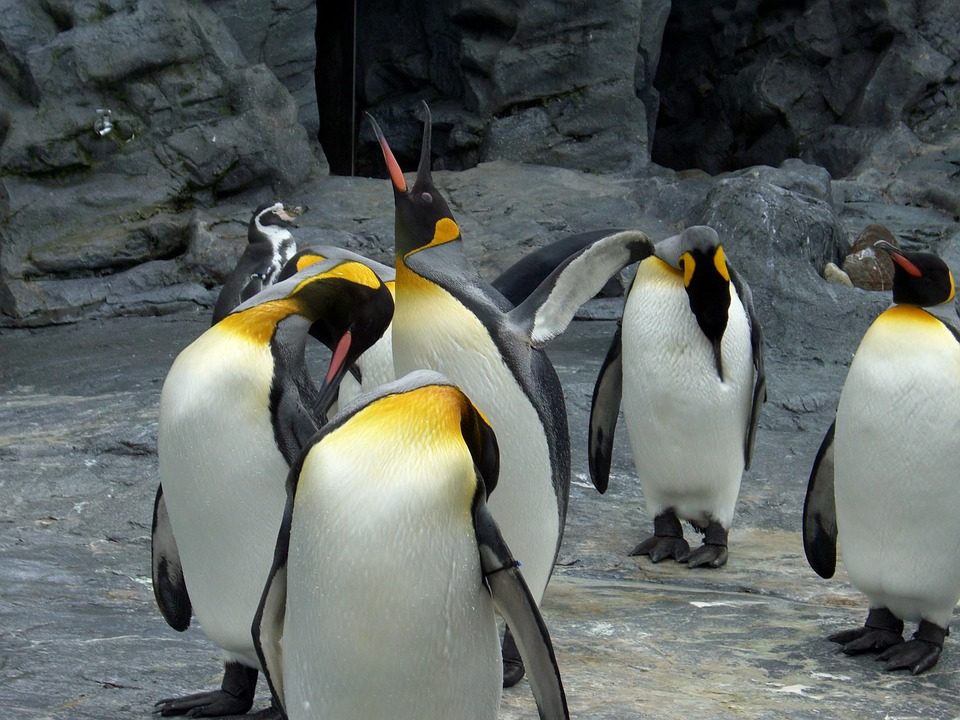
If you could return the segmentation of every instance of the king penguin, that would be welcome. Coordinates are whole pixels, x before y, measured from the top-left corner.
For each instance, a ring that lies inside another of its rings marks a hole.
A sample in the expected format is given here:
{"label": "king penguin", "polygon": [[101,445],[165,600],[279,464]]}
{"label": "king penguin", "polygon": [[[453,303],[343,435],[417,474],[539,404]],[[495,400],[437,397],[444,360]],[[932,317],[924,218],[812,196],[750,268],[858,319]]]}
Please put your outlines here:
{"label": "king penguin", "polygon": [[234,269],[228,276],[215,304],[212,321],[215,325],[239,304],[275,282],[279,273],[285,264],[297,251],[297,244],[289,230],[296,227],[295,218],[303,212],[302,208],[285,206],[281,201],[261,205],[254,212],[248,225],[248,243]]}
{"label": "king penguin", "polygon": [[549,634],[514,559],[485,503],[497,481],[499,460],[496,436],[485,417],[462,391],[438,374],[421,370],[359,397],[330,421],[312,441],[289,475],[287,503],[272,567],[252,630],[274,697],[291,720],[494,720],[498,715],[502,684],[499,642],[494,607],[508,620],[530,670],[531,684],[542,718],[568,718],[566,701]]}
{"label": "king penguin", "polygon": [[[615,427],[621,399],[635,465],[654,524],[654,534],[635,547],[630,555],[648,555],[655,563],[669,556],[692,567],[720,567],[728,560],[727,542],[743,471],[749,464],[760,407],[766,396],[761,332],[747,285],[728,262],[716,231],[706,226],[695,226],[656,244],[656,253],[640,263],[627,297],[621,321],[596,382],[591,409],[588,456],[592,481],[601,494],[607,489]],[[687,520],[705,536],[702,546],[691,553],[680,520]]]}
{"label": "king penguin", "polygon": [[[854,355],[839,400],[835,420],[827,432],[813,465],[804,506],[803,533],[805,552],[812,568],[825,579],[834,576],[838,543],[851,582],[866,595],[870,607],[864,627],[832,634],[829,639],[840,644],[847,655],[876,652],[887,670],[909,669],[914,675],[933,667],[939,659],[950,618],[960,596],[960,489],[957,479],[957,456],[960,451],[960,332],[954,307],[955,287],[952,273],[941,259],[929,253],[905,252],[882,240],[875,245],[894,260],[893,305],[878,316],[868,329]],[[920,623],[910,642],[903,642],[904,620]]]}
{"label": "king penguin", "polygon": [[[490,502],[491,511],[519,561],[532,594],[539,604],[547,585],[562,538],[569,492],[570,450],[564,397],[556,371],[542,348],[565,329],[581,304],[595,295],[616,272],[653,252],[651,240],[641,232],[629,231],[603,237],[570,256],[516,307],[481,278],[464,253],[460,230],[444,198],[433,183],[430,164],[431,120],[427,107],[420,161],[414,185],[409,186],[379,127],[371,117],[392,182],[395,201],[396,300],[393,327],[393,354],[397,375],[424,368],[441,372],[465,391],[490,420],[500,439],[501,482]],[[509,631],[504,641],[505,685],[512,685],[522,677],[523,668]]]}
{"label": "king penguin", "polygon": [[[163,617],[175,630],[184,631],[195,613],[206,636],[223,649],[225,672],[221,690],[158,702],[158,712],[163,715],[213,716],[246,712],[252,704],[259,665],[249,630],[269,568],[285,501],[285,481],[291,464],[325,419],[322,415],[347,367],[388,327],[393,299],[378,277],[363,264],[333,260],[315,265],[281,283],[273,285],[239,306],[180,353],[166,376],[161,395],[158,443],[160,485],[155,502],[152,537],[152,567],[155,595]],[[307,333],[313,323],[323,323],[336,340],[324,382],[318,390],[306,373],[304,356]]]}
{"label": "king penguin", "polygon": [[[339,405],[363,392],[367,392],[395,379],[392,346],[392,331],[389,325],[382,336],[366,351],[358,357],[356,364],[341,382],[337,402],[331,406],[331,412],[335,412]],[[289,259],[277,277],[279,282],[313,264],[329,259],[350,260],[364,264],[379,276],[393,299],[395,292],[395,272],[393,268],[349,250],[335,246],[315,245],[299,251]],[[321,326],[314,326],[310,333],[328,347],[332,346],[332,338],[324,334],[326,330]]]}

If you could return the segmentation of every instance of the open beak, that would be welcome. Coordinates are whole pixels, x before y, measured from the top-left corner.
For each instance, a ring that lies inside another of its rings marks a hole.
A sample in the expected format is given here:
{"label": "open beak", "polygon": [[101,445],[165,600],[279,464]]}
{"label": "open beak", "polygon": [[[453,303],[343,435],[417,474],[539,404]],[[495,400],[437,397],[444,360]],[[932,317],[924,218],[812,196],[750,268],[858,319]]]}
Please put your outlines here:
{"label": "open beak", "polygon": [[366,113],[373,127],[375,134],[380,145],[389,174],[395,190],[400,193],[407,193],[407,185],[401,169],[378,124],[372,115]]}

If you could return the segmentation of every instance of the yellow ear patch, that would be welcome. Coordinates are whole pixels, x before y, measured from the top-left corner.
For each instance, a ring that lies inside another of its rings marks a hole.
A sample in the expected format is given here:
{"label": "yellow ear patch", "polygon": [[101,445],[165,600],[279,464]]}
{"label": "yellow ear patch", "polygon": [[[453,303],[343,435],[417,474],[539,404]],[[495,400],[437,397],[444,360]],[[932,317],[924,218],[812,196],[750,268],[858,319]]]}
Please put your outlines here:
{"label": "yellow ear patch", "polygon": [[717,271],[724,280],[728,282],[730,281],[729,271],[726,264],[724,251],[722,245],[718,245],[714,255],[714,264]]}
{"label": "yellow ear patch", "polygon": [[683,276],[684,287],[689,287],[695,268],[695,261],[691,253],[687,252],[680,256],[679,260],[683,270]]}
{"label": "yellow ear patch", "polygon": [[319,262],[326,260],[325,256],[313,254],[301,256],[297,261],[296,268],[298,272]]}
{"label": "yellow ear patch", "polygon": [[460,236],[460,229],[456,222],[450,218],[444,217],[437,221],[435,227],[434,236],[430,244],[433,245],[440,245],[454,240]]}
{"label": "yellow ear patch", "polygon": [[323,280],[337,278],[375,289],[382,285],[379,277],[369,268],[361,263],[349,261],[338,264],[329,270],[310,277],[300,282],[290,295],[295,295],[308,285]]}

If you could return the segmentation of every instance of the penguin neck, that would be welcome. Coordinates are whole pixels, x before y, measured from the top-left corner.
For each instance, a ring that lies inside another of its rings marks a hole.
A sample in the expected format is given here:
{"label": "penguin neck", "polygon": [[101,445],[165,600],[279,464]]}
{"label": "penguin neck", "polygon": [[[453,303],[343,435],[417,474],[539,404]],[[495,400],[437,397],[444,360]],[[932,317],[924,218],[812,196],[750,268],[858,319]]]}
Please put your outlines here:
{"label": "penguin neck", "polygon": [[259,222],[256,226],[256,232],[251,234],[248,239],[251,243],[263,240],[269,242],[275,251],[285,243],[291,241],[293,237],[291,233],[285,228],[273,225],[260,225]]}
{"label": "penguin neck", "polygon": [[[300,303],[288,297],[254,306],[243,311],[229,315],[216,326],[222,330],[241,337],[255,344],[265,345],[269,343],[275,332],[279,322],[291,316],[298,316],[301,311]],[[303,317],[304,324],[308,325],[310,321]]]}

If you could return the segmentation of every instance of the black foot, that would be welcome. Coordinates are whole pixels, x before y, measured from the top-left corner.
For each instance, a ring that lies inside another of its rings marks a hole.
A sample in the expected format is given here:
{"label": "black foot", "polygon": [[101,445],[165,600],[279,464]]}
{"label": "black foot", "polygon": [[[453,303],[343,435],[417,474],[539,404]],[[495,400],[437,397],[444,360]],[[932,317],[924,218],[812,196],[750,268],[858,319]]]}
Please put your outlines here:
{"label": "black foot", "polygon": [[657,563],[666,558],[672,558],[679,562],[686,562],[690,554],[689,545],[683,537],[682,527],[678,518],[672,510],[668,510],[654,518],[654,535],[649,537],[636,546],[629,554],[631,556],[648,555],[653,563]]}
{"label": "black foot", "polygon": [[827,637],[830,641],[840,644],[842,652],[849,655],[855,655],[872,652],[880,652],[902,643],[903,622],[885,608],[874,608],[869,611],[864,627],[839,632]]}
{"label": "black foot", "polygon": [[945,629],[923,619],[910,641],[895,645],[879,655],[876,659],[885,663],[884,669],[888,671],[909,669],[914,676],[929,669],[936,665],[941,654],[944,636],[948,633]]}
{"label": "black foot", "polygon": [[728,558],[727,544],[728,530],[715,521],[711,520],[704,531],[704,542],[702,546],[690,554],[687,560],[688,566],[692,568],[702,567],[717,568],[724,566]]}
{"label": "black foot", "polygon": [[162,716],[184,715],[188,717],[214,717],[245,714],[253,704],[258,671],[237,663],[227,663],[220,690],[194,694],[185,697],[164,699],[156,703],[154,712]]}
{"label": "black foot", "polygon": [[503,687],[508,688],[517,684],[523,677],[525,673],[524,665],[515,641],[509,627],[506,627],[502,648],[503,674]]}

